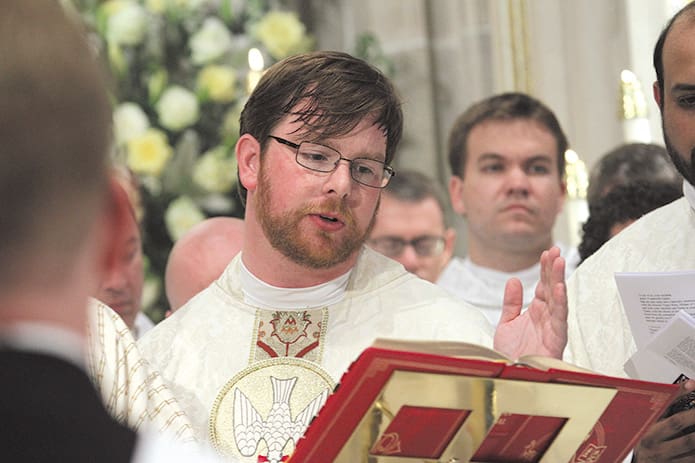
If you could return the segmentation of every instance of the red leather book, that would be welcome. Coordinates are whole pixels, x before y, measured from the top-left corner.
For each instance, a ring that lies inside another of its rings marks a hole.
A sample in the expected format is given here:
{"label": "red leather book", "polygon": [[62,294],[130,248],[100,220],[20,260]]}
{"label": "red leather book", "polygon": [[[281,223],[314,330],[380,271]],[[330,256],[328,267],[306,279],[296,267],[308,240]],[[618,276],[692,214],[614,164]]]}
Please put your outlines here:
{"label": "red leather book", "polygon": [[377,340],[374,346],[365,350],[343,376],[337,388],[299,441],[290,459],[290,463],[443,461],[472,462],[536,462],[607,463],[620,462],[648,428],[663,412],[678,393],[678,386],[602,376],[553,359],[526,358],[520,363],[512,363],[492,350],[464,343],[439,343]]}

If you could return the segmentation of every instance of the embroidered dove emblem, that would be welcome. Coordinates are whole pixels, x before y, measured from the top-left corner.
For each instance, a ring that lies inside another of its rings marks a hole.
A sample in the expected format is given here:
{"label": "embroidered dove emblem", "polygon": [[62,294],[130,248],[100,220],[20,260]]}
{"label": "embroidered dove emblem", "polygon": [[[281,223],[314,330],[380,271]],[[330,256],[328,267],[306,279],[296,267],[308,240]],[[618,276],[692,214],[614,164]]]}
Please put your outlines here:
{"label": "embroidered dove emblem", "polygon": [[246,395],[237,388],[234,391],[234,434],[238,450],[241,455],[247,457],[252,456],[256,453],[259,442],[264,439],[268,448],[267,456],[258,456],[258,462],[279,463],[286,460],[287,456],[282,453],[290,439],[295,443],[302,436],[312,419],[325,403],[329,393],[329,389],[325,389],[310,402],[293,420],[290,407],[290,398],[298,378],[280,379],[270,376],[273,393],[273,401],[271,409],[267,417],[263,419]]}

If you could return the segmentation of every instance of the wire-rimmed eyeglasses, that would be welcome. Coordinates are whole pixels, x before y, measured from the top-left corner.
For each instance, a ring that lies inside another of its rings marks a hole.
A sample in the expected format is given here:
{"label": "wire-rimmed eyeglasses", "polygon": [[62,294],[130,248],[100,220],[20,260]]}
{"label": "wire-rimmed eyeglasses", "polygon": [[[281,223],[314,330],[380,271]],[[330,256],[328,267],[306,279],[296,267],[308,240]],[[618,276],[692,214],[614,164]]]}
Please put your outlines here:
{"label": "wire-rimmed eyeglasses", "polygon": [[303,167],[314,171],[327,173],[332,172],[338,167],[340,161],[343,160],[349,163],[351,176],[356,182],[369,187],[378,188],[385,188],[395,172],[393,168],[378,160],[360,157],[352,159],[345,158],[336,150],[327,146],[311,142],[303,142],[297,144],[277,136],[269,135],[269,137],[280,143],[293,148],[296,152],[296,162]]}
{"label": "wire-rimmed eyeglasses", "polygon": [[387,236],[371,239],[367,242],[371,247],[377,251],[389,257],[395,258],[400,256],[403,252],[406,246],[412,246],[418,256],[423,257],[429,257],[439,255],[444,249],[445,240],[442,236],[423,235],[408,241],[398,237],[391,236]]}

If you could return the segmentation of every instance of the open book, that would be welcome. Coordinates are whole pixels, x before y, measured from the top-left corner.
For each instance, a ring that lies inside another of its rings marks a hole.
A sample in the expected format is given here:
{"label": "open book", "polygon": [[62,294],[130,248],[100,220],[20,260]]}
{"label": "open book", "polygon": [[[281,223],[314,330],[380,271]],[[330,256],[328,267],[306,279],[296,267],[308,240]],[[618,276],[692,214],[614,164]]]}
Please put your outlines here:
{"label": "open book", "polygon": [[338,386],[300,440],[290,459],[290,463],[337,462],[468,462],[582,462],[609,463],[622,461],[646,430],[663,412],[678,392],[678,386],[602,376],[555,359],[528,357],[514,363],[493,350],[471,344],[451,342],[428,342],[379,339],[362,353],[343,376]]}

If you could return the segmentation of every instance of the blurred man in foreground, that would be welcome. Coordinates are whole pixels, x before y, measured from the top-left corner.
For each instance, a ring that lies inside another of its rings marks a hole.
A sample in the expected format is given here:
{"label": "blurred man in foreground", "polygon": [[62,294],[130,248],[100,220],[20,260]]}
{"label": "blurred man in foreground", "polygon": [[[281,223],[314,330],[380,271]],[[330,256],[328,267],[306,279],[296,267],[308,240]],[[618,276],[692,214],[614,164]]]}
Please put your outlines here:
{"label": "blurred man in foreground", "polygon": [[0,387],[0,413],[3,423],[0,444],[4,461],[29,462],[84,462],[215,461],[210,457],[196,455],[158,434],[140,435],[111,419],[86,373],[85,355],[88,320],[88,300],[102,277],[113,268],[120,252],[128,213],[128,198],[110,181],[107,154],[110,148],[111,111],[104,78],[78,26],[67,18],[59,3],[52,0],[3,0],[0,4],[0,174],[0,190],[4,198],[13,201],[0,222],[0,369],[4,372]]}

